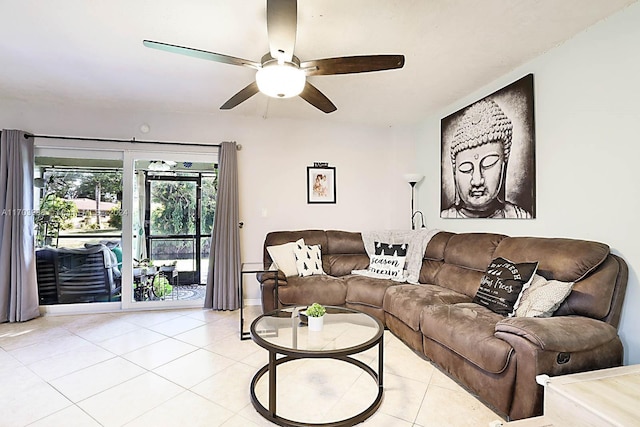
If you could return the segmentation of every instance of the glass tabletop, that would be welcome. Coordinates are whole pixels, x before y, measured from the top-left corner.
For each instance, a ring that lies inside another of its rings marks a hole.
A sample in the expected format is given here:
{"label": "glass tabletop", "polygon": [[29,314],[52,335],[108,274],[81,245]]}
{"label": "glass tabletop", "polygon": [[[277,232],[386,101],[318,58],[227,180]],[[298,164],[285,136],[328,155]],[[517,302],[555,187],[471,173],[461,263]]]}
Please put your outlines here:
{"label": "glass tabletop", "polygon": [[[241,265],[241,273],[259,273],[269,271],[271,271],[270,267],[265,265],[263,262],[242,262]],[[277,269],[273,269],[273,271],[277,271]]]}
{"label": "glass tabletop", "polygon": [[306,319],[304,315],[296,316],[300,312],[304,313],[305,306],[275,310],[259,317],[251,324],[251,334],[255,342],[262,347],[285,354],[303,354],[307,356],[317,355],[319,357],[331,354],[350,354],[366,350],[376,344],[383,334],[382,323],[368,314],[342,307],[327,306],[327,312],[324,317],[322,331],[310,331],[306,324]]}

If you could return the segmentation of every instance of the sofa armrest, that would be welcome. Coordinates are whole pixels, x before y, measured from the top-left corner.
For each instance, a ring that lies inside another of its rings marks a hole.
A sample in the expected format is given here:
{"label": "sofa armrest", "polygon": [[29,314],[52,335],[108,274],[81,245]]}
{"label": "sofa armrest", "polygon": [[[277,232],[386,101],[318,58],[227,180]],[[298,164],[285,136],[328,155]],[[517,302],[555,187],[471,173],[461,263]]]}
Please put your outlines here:
{"label": "sofa armrest", "polygon": [[558,316],[547,318],[506,318],[495,325],[495,336],[509,343],[515,351],[515,359],[517,363],[516,377],[511,408],[509,412],[510,418],[517,419],[542,414],[543,387],[536,383],[535,376],[542,374],[554,376],[620,366],[623,359],[623,346],[615,328],[608,323],[594,319],[580,316]]}
{"label": "sofa armrest", "polygon": [[566,352],[579,352],[598,347],[613,340],[617,337],[617,331],[612,325],[595,319],[578,316],[559,316],[547,318],[536,318],[518,317],[504,319],[496,324],[495,331],[516,335],[526,339],[544,351]]}
{"label": "sofa armrest", "polygon": [[279,308],[279,303],[277,295],[278,293],[277,288],[283,286],[287,286],[287,279],[282,271],[278,270],[279,271],[270,271],[261,273],[257,273],[256,278],[260,284],[262,312],[266,313]]}
{"label": "sofa armrest", "polygon": [[257,279],[260,283],[264,283],[268,280],[274,280],[276,275],[277,275],[279,284],[279,286],[282,285],[286,284],[286,277],[282,271],[280,270],[274,271],[276,270],[271,270],[273,271],[269,271],[258,273],[256,274]]}

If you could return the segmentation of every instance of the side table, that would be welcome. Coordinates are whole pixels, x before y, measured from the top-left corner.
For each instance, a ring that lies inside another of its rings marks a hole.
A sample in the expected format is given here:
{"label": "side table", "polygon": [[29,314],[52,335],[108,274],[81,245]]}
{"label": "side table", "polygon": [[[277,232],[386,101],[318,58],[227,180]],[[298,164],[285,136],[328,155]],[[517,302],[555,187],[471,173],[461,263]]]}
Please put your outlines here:
{"label": "side table", "polygon": [[[243,293],[244,284],[243,279],[246,274],[253,274],[264,273],[272,271],[261,262],[246,262],[241,264],[239,285],[240,313],[240,340],[246,340],[252,338],[249,331],[244,332],[244,291]],[[276,298],[277,298],[278,280],[277,273],[275,279]]]}

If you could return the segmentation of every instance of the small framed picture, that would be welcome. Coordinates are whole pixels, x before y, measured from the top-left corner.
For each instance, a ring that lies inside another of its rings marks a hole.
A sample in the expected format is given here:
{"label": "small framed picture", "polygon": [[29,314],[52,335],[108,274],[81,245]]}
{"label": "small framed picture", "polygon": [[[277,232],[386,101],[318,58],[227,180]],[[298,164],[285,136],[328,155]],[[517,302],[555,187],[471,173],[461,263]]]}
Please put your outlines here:
{"label": "small framed picture", "polygon": [[307,203],[311,204],[314,203],[336,203],[336,172],[335,167],[322,166],[324,167],[307,166]]}

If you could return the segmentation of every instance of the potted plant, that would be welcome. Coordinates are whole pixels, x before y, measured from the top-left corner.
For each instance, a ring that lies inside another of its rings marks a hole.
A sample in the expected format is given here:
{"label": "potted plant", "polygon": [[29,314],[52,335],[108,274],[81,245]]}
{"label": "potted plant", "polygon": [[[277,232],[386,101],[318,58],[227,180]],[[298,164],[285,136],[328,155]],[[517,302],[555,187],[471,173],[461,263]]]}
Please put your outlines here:
{"label": "potted plant", "polygon": [[326,312],[326,308],[318,303],[314,303],[306,309],[306,314],[308,317],[308,326],[310,331],[318,331],[322,330],[324,316]]}

